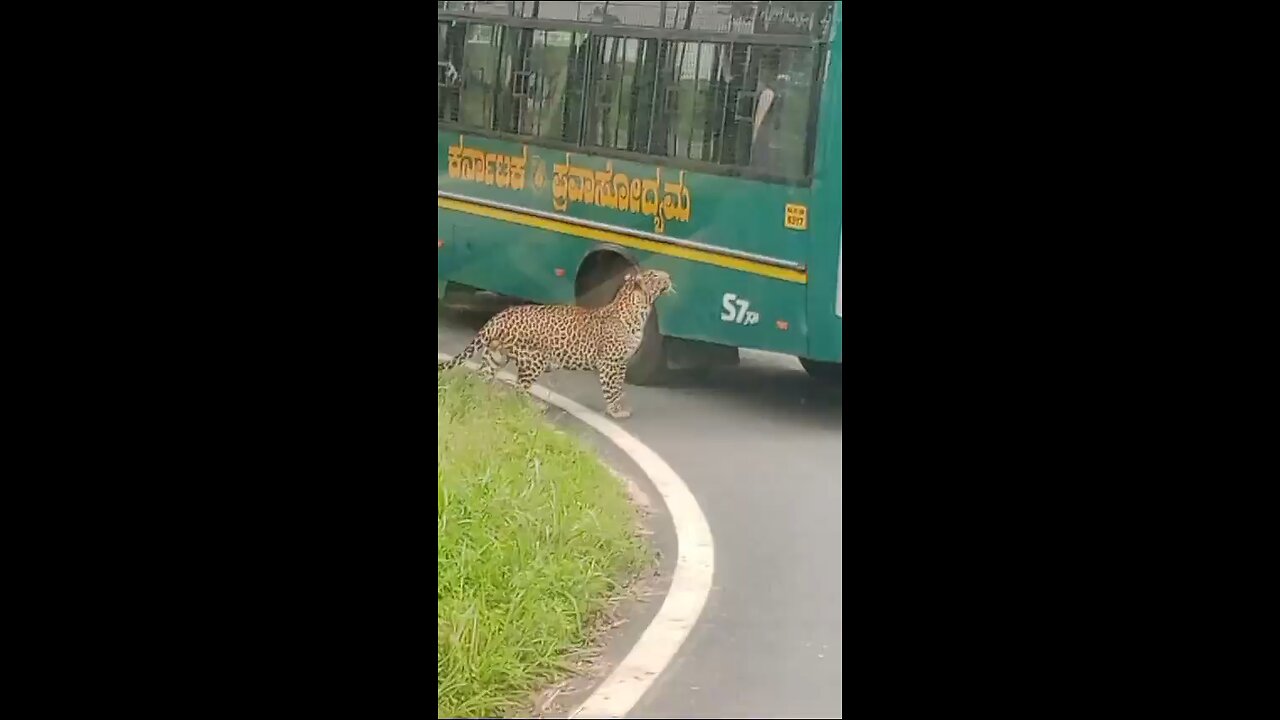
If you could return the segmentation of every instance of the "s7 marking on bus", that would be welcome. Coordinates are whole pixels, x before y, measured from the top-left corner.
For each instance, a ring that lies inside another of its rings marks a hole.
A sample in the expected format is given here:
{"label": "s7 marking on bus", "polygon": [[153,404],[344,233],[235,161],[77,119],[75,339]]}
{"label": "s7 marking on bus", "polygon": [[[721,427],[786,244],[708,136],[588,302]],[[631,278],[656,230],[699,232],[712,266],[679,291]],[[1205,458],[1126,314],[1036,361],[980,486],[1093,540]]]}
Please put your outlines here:
{"label": "s7 marking on bus", "polygon": [[722,306],[724,310],[719,317],[722,321],[746,325],[753,325],[759,323],[759,312],[749,310],[750,304],[748,300],[739,297],[733,293],[724,293],[722,300]]}

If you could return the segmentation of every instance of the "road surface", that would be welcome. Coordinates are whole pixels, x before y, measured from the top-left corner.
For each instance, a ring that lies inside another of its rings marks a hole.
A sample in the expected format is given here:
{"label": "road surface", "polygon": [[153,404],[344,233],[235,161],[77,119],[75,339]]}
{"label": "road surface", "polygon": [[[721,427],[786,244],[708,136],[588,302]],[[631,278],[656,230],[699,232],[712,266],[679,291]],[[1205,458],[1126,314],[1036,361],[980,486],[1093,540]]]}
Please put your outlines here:
{"label": "road surface", "polygon": [[[633,718],[837,718],[842,717],[842,400],[840,391],[813,383],[794,358],[744,350],[741,367],[717,369],[708,377],[656,388],[626,387],[634,416],[618,422],[664,458],[690,487],[710,525],[716,546],[713,589],[700,619],[675,659],[628,715]],[[597,411],[604,411],[597,379],[588,373],[560,371],[542,376],[540,383]],[[438,313],[438,351],[454,354],[468,342],[486,315],[443,310]]]}

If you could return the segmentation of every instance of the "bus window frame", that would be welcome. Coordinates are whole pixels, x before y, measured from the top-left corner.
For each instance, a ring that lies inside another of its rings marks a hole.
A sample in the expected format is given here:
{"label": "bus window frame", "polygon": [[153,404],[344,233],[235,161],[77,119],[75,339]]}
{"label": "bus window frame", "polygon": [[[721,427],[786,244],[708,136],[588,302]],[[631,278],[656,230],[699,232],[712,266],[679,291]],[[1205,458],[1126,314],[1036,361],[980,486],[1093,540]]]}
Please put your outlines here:
{"label": "bus window frame", "polygon": [[669,41],[730,43],[741,43],[759,47],[807,47],[815,52],[806,125],[804,174],[793,176],[772,173],[744,165],[731,165],[666,155],[635,152],[611,147],[568,142],[554,138],[503,131],[438,119],[438,128],[463,134],[521,143],[601,157],[688,170],[701,173],[803,188],[810,187],[814,181],[818,138],[818,120],[831,52],[830,31],[820,36],[702,31],[607,24],[578,21],[562,21],[514,16],[486,15],[448,11],[438,13],[437,23],[479,24],[514,28],[577,33],[600,37],[655,39]]}

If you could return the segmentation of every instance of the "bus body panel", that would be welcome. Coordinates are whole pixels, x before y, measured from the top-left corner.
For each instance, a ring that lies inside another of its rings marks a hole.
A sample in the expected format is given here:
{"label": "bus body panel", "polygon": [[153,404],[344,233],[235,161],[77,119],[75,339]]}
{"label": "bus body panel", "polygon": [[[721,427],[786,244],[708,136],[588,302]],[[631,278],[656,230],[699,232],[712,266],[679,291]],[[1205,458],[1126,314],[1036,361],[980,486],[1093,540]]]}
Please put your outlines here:
{"label": "bus body panel", "polygon": [[[438,152],[439,275],[444,279],[538,302],[573,302],[576,274],[587,254],[608,245],[645,266],[669,271],[677,285],[677,296],[663,298],[658,305],[660,331],[669,336],[795,354],[806,354],[806,255],[812,231],[786,228],[788,205],[809,209],[811,189],[701,173],[553,149],[523,143],[440,130]],[[750,252],[760,260],[724,253],[719,250]],[[698,247],[671,244],[667,239],[693,241]],[[518,163],[524,166],[518,176],[511,171]]]}
{"label": "bus body panel", "polygon": [[594,155],[586,151],[568,151],[441,128],[438,132],[438,190],[471,198],[610,225],[629,230],[727,248],[803,265],[807,261],[806,247],[811,231],[786,228],[788,204],[810,209],[812,192],[810,188],[691,171],[664,165],[660,157],[644,163]]}
{"label": "bus body panel", "polygon": [[591,253],[604,248],[623,254],[643,267],[664,270],[670,274],[678,292],[661,298],[657,304],[660,331],[667,336],[801,355],[806,353],[805,285],[661,253],[598,242],[571,235],[449,209],[438,210],[438,224],[445,242],[439,249],[439,274],[447,280],[541,303],[573,303],[577,270]]}
{"label": "bus body panel", "polygon": [[823,87],[818,120],[818,144],[815,158],[814,181],[811,189],[815,206],[824,210],[813,215],[816,231],[810,239],[809,252],[808,307],[807,315],[808,339],[807,358],[830,362],[842,362],[843,328],[842,310],[837,311],[838,298],[842,298],[843,210],[853,199],[845,197],[843,189],[842,144],[847,122],[843,110],[842,83],[842,3],[836,3],[830,52],[831,59]]}

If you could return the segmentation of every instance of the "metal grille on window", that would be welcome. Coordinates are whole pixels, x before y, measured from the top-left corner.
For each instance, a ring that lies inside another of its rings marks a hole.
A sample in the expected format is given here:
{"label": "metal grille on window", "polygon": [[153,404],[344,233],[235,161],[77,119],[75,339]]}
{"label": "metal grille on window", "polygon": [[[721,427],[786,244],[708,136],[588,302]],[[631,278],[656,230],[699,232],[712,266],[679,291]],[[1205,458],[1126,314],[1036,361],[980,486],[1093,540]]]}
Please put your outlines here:
{"label": "metal grille on window", "polygon": [[[767,176],[803,178],[810,164],[814,139],[812,123],[824,45],[794,40],[802,32],[823,33],[830,18],[830,2],[733,3],[552,2],[478,3],[444,2],[443,9],[476,17],[474,21],[457,17],[438,22],[438,121],[475,129],[734,168],[748,168]],[[700,26],[739,33],[731,40],[637,37],[609,26],[644,25],[696,29]],[[600,22],[599,30],[570,26],[563,30],[494,23],[503,8],[516,17]],[[771,43],[769,35],[788,35]]]}
{"label": "metal grille on window", "polygon": [[663,28],[751,34],[804,34],[820,36],[827,32],[833,10],[833,3],[826,0],[775,1],[707,0],[590,0],[578,2],[550,0],[538,2],[519,0],[515,2],[498,0],[462,1],[452,0],[436,4],[439,11],[488,16],[503,16],[584,22],[631,27]]}

